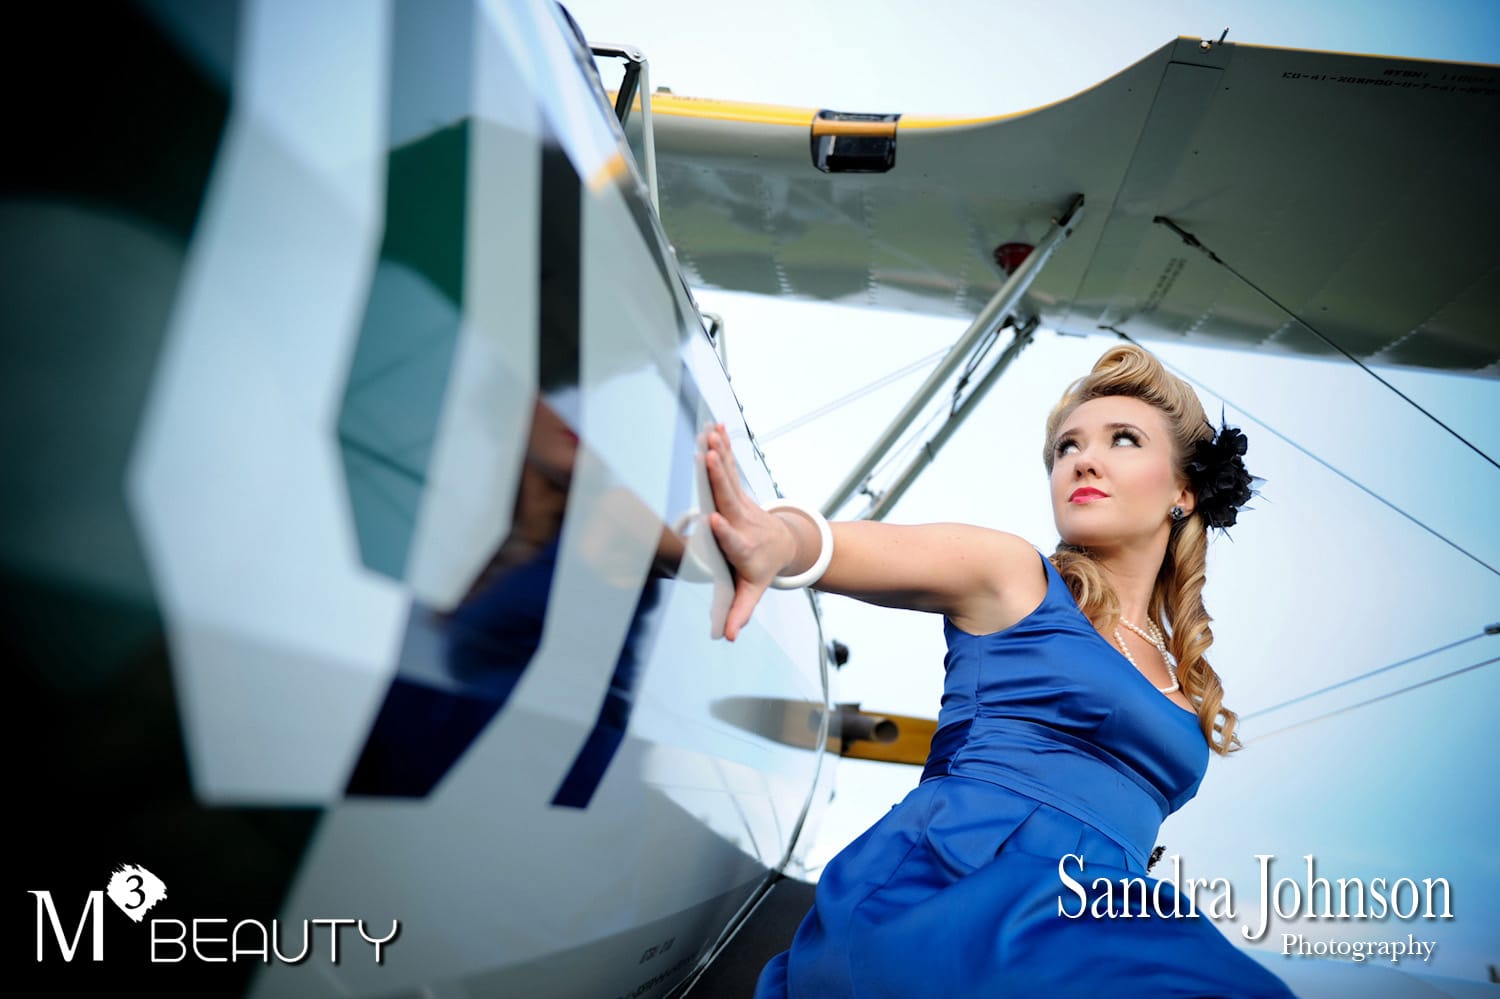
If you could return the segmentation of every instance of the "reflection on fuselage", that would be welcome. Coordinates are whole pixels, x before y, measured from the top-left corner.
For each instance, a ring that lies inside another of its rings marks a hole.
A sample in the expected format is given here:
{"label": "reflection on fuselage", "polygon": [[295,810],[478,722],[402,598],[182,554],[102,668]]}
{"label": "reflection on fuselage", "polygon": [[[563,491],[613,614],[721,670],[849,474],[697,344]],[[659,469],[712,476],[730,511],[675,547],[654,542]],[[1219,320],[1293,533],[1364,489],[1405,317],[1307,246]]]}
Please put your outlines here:
{"label": "reflection on fuselage", "polygon": [[[551,405],[537,398],[509,532],[456,607],[447,613],[417,604],[413,607],[397,671],[348,784],[349,795],[426,797],[506,704],[541,642],[579,439]],[[594,726],[551,802],[557,806],[586,807],[626,732],[643,644],[666,575],[674,574],[684,550],[682,537],[664,526],[654,566],[643,587]],[[626,489],[616,489],[601,503],[639,503]]]}

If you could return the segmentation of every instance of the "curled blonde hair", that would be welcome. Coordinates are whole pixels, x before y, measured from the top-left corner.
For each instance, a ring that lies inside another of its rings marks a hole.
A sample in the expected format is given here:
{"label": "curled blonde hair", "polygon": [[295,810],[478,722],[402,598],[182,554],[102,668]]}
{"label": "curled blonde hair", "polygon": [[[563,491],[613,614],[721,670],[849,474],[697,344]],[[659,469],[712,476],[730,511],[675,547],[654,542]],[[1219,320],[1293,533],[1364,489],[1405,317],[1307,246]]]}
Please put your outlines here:
{"label": "curled blonde hair", "polygon": [[[1204,654],[1213,642],[1211,619],[1201,599],[1206,576],[1206,526],[1196,508],[1192,514],[1172,524],[1166,551],[1148,602],[1148,615],[1167,637],[1167,645],[1178,664],[1178,679],[1186,695],[1196,704],[1200,728],[1211,749],[1223,756],[1242,747],[1235,733],[1237,714],[1223,706],[1223,686]],[[1156,357],[1135,344],[1112,347],[1095,364],[1091,372],[1069,385],[1047,419],[1043,458],[1049,477],[1053,470],[1056,434],[1062,422],[1083,402],[1106,396],[1132,396],[1162,411],[1171,437],[1173,469],[1180,480],[1190,481],[1185,465],[1197,441],[1216,435],[1192,386],[1167,371]],[[1117,624],[1121,613],[1120,602],[1089,550],[1061,542],[1050,559],[1070,588],[1083,613],[1097,626]]]}

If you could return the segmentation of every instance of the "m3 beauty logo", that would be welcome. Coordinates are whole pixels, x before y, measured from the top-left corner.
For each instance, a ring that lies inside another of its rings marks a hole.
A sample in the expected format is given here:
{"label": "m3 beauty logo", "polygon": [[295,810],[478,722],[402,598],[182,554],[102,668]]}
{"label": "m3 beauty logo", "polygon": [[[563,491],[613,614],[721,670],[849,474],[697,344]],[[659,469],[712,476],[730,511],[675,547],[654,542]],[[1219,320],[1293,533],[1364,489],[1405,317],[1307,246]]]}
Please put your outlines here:
{"label": "m3 beauty logo", "polygon": [[[63,899],[61,908],[50,890],[29,890],[35,901],[35,961],[39,964],[73,962],[75,958],[104,962],[106,897],[135,923],[146,923],[148,930],[146,944],[150,963],[235,963],[244,961],[275,962],[295,965],[311,959],[325,959],[338,966],[343,942],[345,957],[360,941],[373,947],[374,963],[384,964],[384,950],[400,933],[399,919],[392,919],[388,934],[373,937],[362,918],[304,918],[299,924],[223,917],[181,919],[165,917],[145,918],[147,913],[168,897],[167,885],[151,871],[136,865],[122,865],[111,872],[106,888],[87,892],[83,899]],[[357,936],[343,932],[354,926]],[[142,946],[137,939],[129,947]]]}

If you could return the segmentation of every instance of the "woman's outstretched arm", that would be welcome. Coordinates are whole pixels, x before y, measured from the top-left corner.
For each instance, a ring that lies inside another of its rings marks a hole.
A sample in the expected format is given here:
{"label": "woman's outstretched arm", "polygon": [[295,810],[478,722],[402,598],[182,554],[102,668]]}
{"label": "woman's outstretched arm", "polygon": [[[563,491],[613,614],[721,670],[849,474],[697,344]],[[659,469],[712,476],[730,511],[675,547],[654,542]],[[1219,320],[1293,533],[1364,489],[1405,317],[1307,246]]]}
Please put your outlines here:
{"label": "woman's outstretched arm", "polygon": [[[1008,533],[961,523],[894,525],[871,521],[843,521],[830,524],[834,540],[832,560],[814,588],[889,607],[944,613],[951,617],[969,617],[978,606],[997,601],[1006,578],[1015,578],[1017,567],[1036,562],[1038,555],[1027,541]],[[791,511],[766,512],[744,492],[722,424],[706,432],[705,461],[716,508],[709,521],[721,549],[737,573],[736,592],[725,626],[726,638],[735,639],[774,576],[799,574],[816,562],[820,547],[819,531],[810,519]]]}

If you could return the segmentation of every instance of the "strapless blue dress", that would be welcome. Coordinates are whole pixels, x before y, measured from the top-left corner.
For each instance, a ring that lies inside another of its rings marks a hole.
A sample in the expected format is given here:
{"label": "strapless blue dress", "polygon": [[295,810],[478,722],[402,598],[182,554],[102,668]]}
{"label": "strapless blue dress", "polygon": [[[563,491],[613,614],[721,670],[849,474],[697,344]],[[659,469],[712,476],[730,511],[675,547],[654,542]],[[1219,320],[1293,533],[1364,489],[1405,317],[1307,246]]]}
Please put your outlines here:
{"label": "strapless blue dress", "polygon": [[[828,863],[816,886],[815,900],[788,949],[770,960],[758,978],[754,999],[793,999],[1045,996],[1285,997],[1294,995],[1269,971],[1235,946],[1204,916],[1158,915],[1172,910],[1170,882],[1163,886],[1161,908],[1140,906],[1140,891],[1122,892],[1120,879],[1148,879],[1147,865],[1161,821],[1196,794],[1210,756],[1196,716],[1172,702],[1093,628],[1050,560],[1040,553],[1048,581],[1046,596],[1032,613],[1008,629],[987,635],[969,635],[944,618],[946,679],[936,734],[919,785]],[[1087,905],[1061,879],[1058,863],[1069,853],[1083,858],[1066,869],[1088,895]],[[1099,877],[1114,882],[1108,911],[1093,884]]]}

